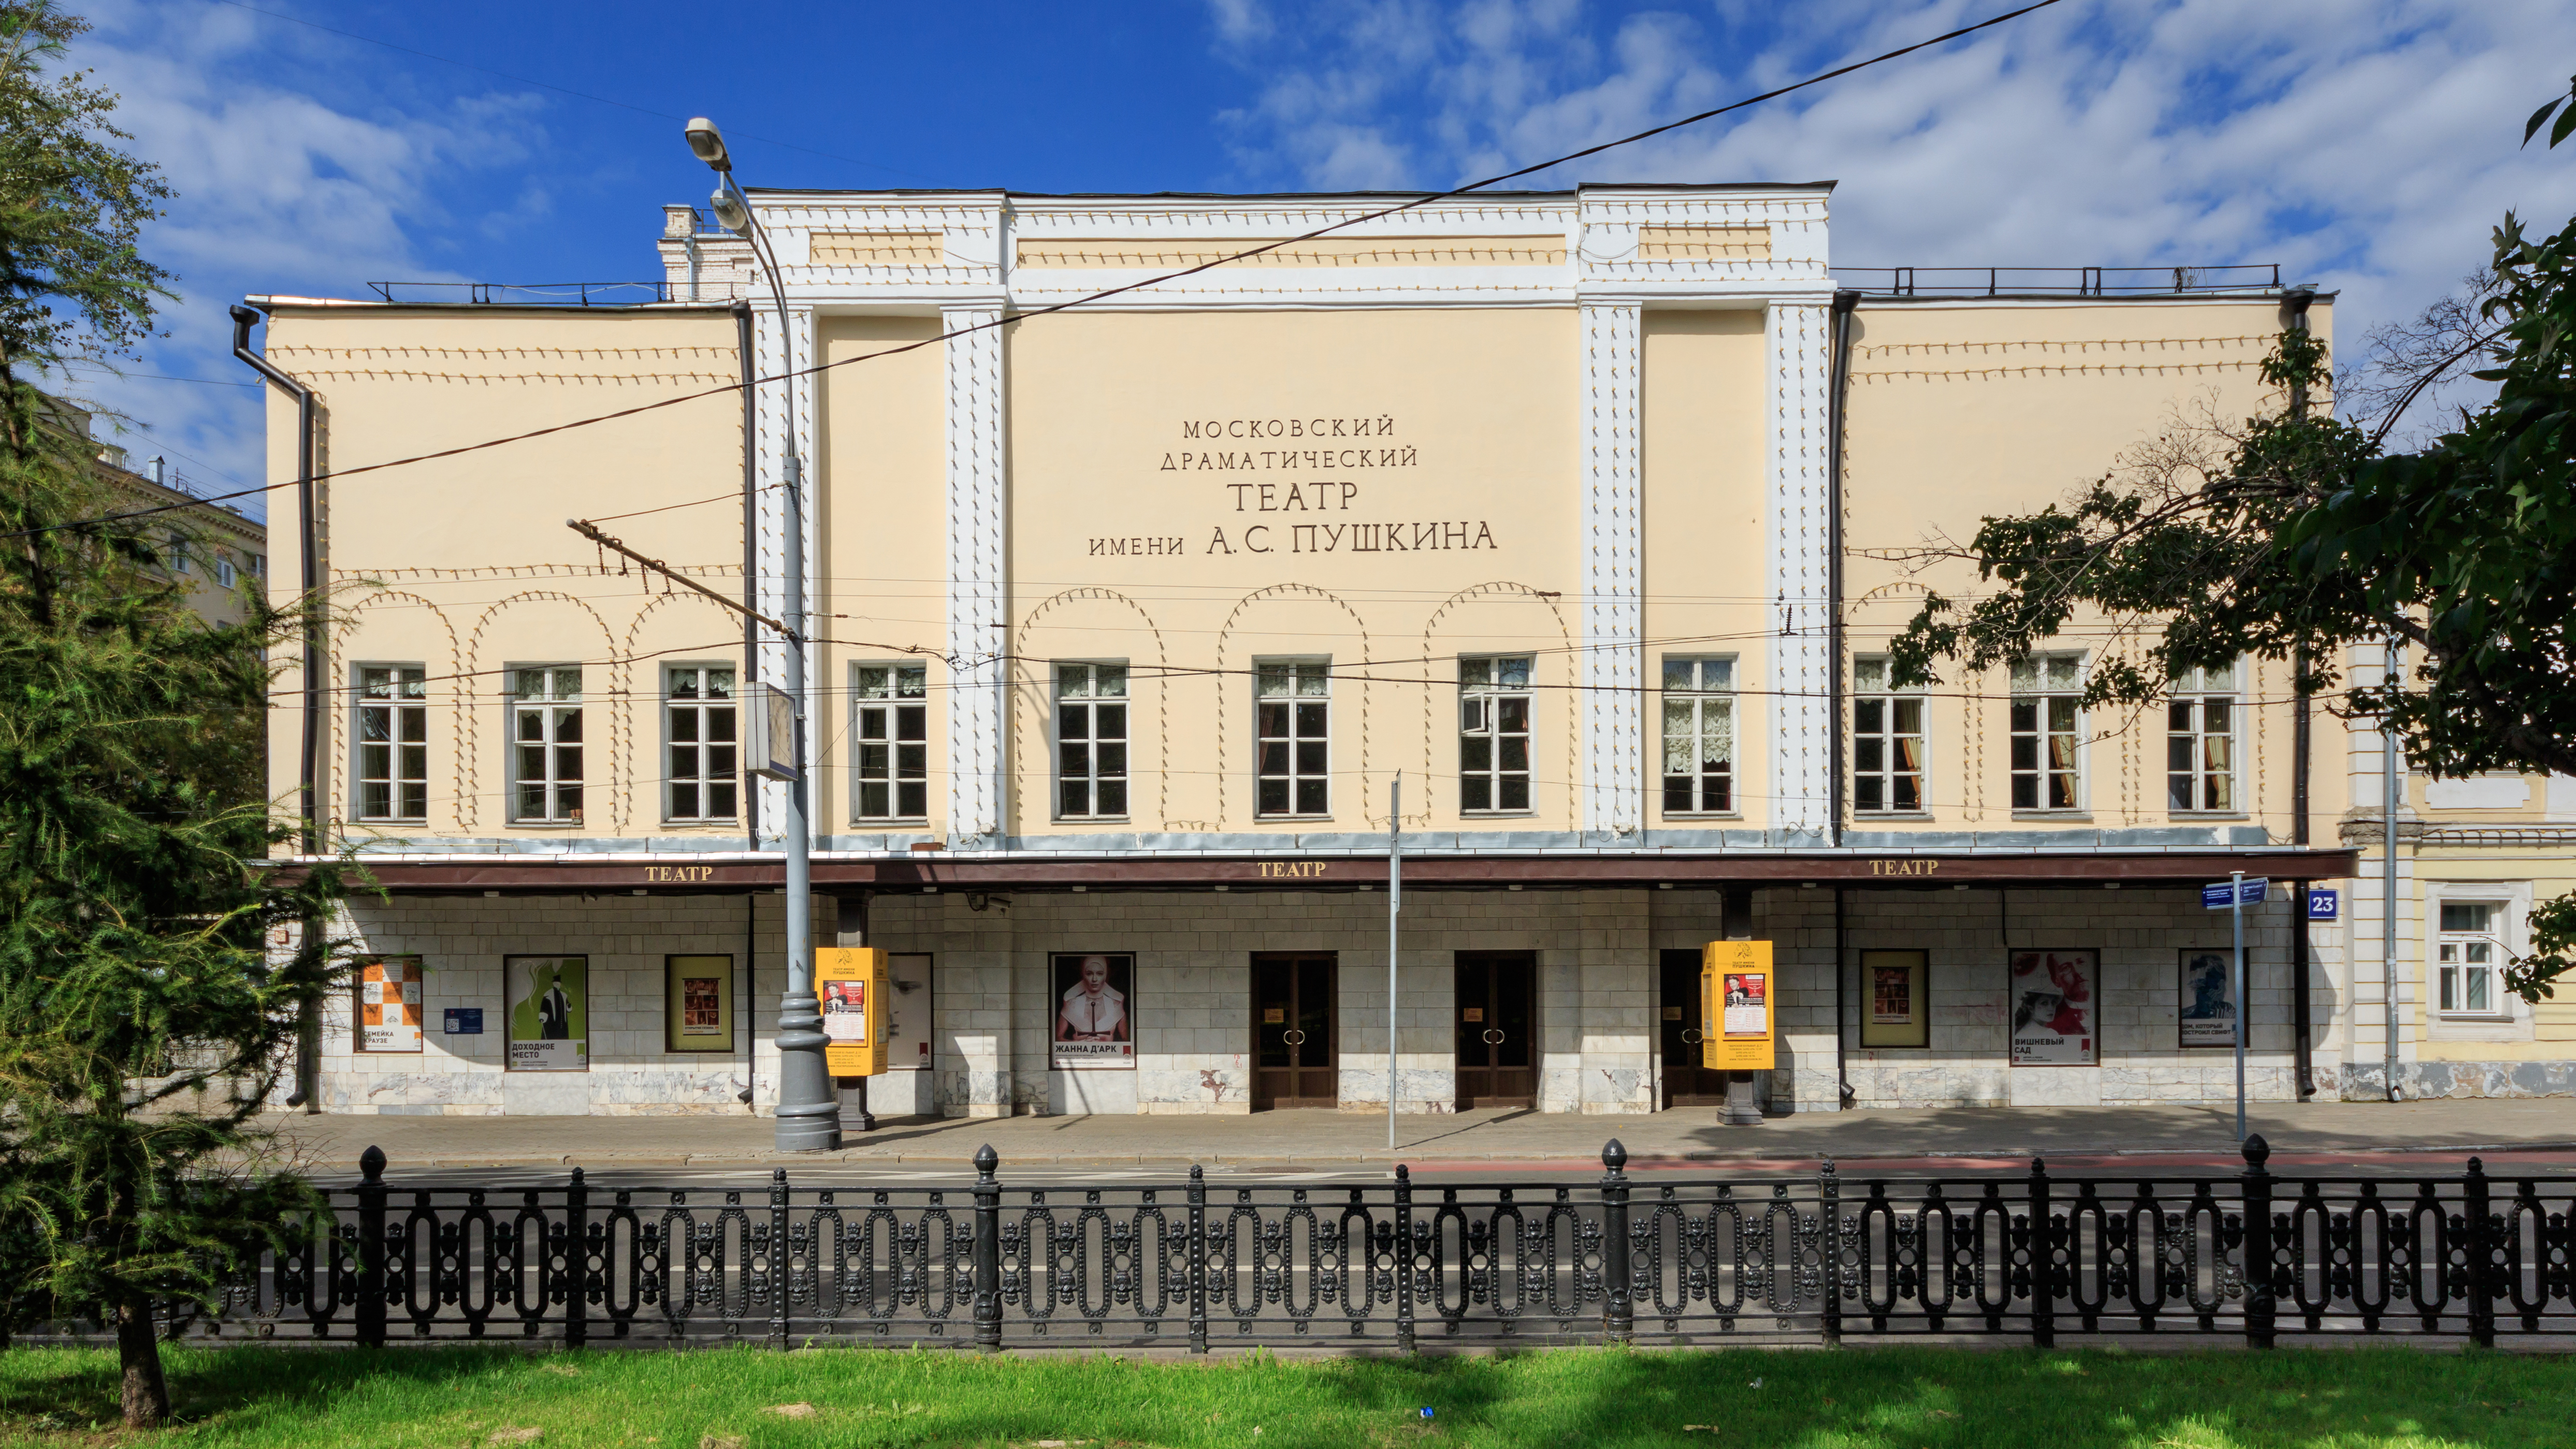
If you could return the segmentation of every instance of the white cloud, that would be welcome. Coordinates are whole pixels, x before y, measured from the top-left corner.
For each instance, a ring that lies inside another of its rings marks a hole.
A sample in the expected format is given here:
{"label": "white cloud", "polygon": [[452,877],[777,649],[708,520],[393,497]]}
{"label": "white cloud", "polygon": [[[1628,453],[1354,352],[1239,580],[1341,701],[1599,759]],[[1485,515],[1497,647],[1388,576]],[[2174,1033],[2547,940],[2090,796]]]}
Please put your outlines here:
{"label": "white cloud", "polygon": [[[132,372],[237,382],[248,374],[232,356],[228,307],[248,293],[282,292],[360,294],[371,279],[455,280],[429,236],[453,229],[438,199],[443,184],[470,169],[516,162],[543,138],[534,119],[542,103],[529,95],[490,95],[408,109],[353,82],[362,104],[338,103],[267,79],[296,69],[279,61],[317,43],[299,30],[226,6],[155,7],[109,0],[86,7],[98,29],[74,43],[69,61],[122,98],[113,121],[133,136],[130,150],[160,166],[174,193],[165,217],[144,229],[144,254],[177,273],[180,302],[165,305],[161,320],[169,335],[150,344]],[[125,414],[141,429],[118,438],[138,460],[162,453],[203,492],[261,482],[264,421],[257,390],[134,378],[78,378],[78,394]],[[509,211],[482,227],[525,225],[546,212],[547,194],[531,186]]]}
{"label": "white cloud", "polygon": [[[1848,266],[2125,265],[2280,261],[2287,278],[2341,289],[2337,331],[2353,345],[2371,323],[2413,313],[2485,260],[2487,231],[2509,206],[2553,226],[2576,208],[2576,157],[2515,149],[2524,115],[2565,86],[2566,56],[2576,52],[2576,9],[2554,0],[2267,0],[2108,0],[2041,12],[1989,32],[1514,185],[1566,185],[1579,180],[1837,180],[1835,260]],[[1349,0],[1311,10],[1261,51],[1259,99],[1225,117],[1248,184],[1450,186],[1600,142],[1967,24],[2002,6],[1954,0],[1899,5],[1821,0],[1764,14],[1731,0],[1689,14],[1648,12],[1602,21],[1565,0],[1478,0],[1443,8],[1418,0]]]}

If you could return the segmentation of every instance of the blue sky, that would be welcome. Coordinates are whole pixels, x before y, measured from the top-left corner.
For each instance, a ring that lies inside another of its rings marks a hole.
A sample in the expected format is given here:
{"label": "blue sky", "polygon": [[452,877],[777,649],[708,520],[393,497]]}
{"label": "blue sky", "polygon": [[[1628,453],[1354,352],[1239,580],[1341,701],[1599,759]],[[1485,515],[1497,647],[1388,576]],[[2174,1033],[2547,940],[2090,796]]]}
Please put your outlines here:
{"label": "blue sky", "polygon": [[[121,121],[180,193],[146,245],[183,279],[168,329],[124,379],[90,378],[77,390],[148,428],[123,439],[140,458],[159,453],[207,492],[257,478],[259,399],[229,355],[225,307],[245,294],[362,295],[379,280],[573,281],[652,278],[661,204],[703,198],[711,178],[686,152],[675,117],[705,112],[726,126],[747,183],[777,187],[1000,186],[1036,191],[1273,190],[1444,186],[1566,152],[1983,18],[2010,0],[1686,0],[1659,6],[1552,0],[1209,0],[1097,5],[527,3],[268,0],[67,0],[98,24],[73,57],[126,99]],[[1843,266],[2056,266],[2268,262],[2342,292],[2337,333],[2355,345],[2371,323],[2414,313],[2484,259],[2488,231],[2508,206],[2552,227],[2576,209],[2576,155],[2515,150],[2522,119],[2576,70],[2576,5],[2547,0],[2064,0],[2011,26],[1534,180],[1838,180],[1833,254]]]}

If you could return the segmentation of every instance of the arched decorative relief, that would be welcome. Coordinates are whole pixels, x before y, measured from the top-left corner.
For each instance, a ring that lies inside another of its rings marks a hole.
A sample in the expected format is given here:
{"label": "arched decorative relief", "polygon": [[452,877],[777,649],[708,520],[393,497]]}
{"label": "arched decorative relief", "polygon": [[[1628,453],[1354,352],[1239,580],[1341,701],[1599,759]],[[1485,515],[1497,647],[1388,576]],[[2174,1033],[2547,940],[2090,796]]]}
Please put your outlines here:
{"label": "arched decorative relief", "polygon": [[[1258,603],[1292,600],[1324,602],[1340,609],[1359,631],[1359,661],[1365,663],[1371,655],[1371,638],[1364,618],[1345,600],[1330,592],[1302,583],[1281,583],[1245,595],[1229,613],[1218,634],[1217,655],[1219,671],[1249,671],[1249,657],[1237,657],[1234,637],[1247,612]],[[1228,804],[1230,786],[1236,772],[1230,742],[1231,709],[1227,706],[1228,686],[1238,675],[1221,672],[1216,676],[1217,816],[1220,829],[1233,820]],[[1358,775],[1363,793],[1361,818],[1366,820],[1366,783],[1370,766],[1370,702],[1364,687],[1358,703],[1359,731]],[[1249,679],[1243,686],[1248,695]]]}
{"label": "arched decorative relief", "polygon": [[[1174,681],[1170,676],[1167,644],[1158,622],[1138,601],[1118,591],[1097,587],[1064,589],[1036,605],[1018,627],[1012,652],[1017,663],[1011,672],[1044,670],[1047,663],[1033,641],[1047,617],[1081,601],[1099,601],[1125,607],[1140,620],[1151,638],[1153,651],[1155,722],[1151,756],[1155,780],[1154,829],[1172,829],[1168,816],[1170,771],[1170,698]],[[1025,739],[1019,758],[1047,762],[1051,778],[1053,754],[1045,737],[1053,703],[1045,697],[1046,681],[1041,676],[1034,681],[1041,695],[1036,709],[1021,712],[1036,738]],[[1132,771],[1138,743],[1131,727],[1128,746]],[[1136,680],[1130,675],[1130,710],[1135,706]]]}
{"label": "arched decorative relief", "polygon": [[[505,611],[523,604],[559,602],[572,605],[591,621],[600,640],[598,666],[609,666],[616,657],[615,636],[603,618],[588,603],[572,595],[552,590],[531,590],[503,599],[482,612],[468,638],[466,686],[487,685],[491,694],[481,697],[469,689],[463,696],[469,702],[483,697],[496,704],[506,699],[509,683],[494,672],[504,663],[486,658],[485,634]],[[606,707],[609,755],[606,779],[612,790],[610,817],[622,828],[630,792],[623,702],[613,695],[598,701]],[[472,829],[478,820],[479,782],[479,730],[482,709],[469,704],[460,707],[461,737],[469,772],[459,779],[459,828]],[[568,656],[585,664],[584,699],[586,710],[592,697],[586,672],[595,662],[581,657],[589,651],[573,648]],[[502,823],[507,823],[508,813],[505,807],[498,812]]]}
{"label": "arched decorative relief", "polygon": [[[371,609],[385,607],[419,608],[437,623],[447,645],[444,659],[422,661],[450,704],[450,721],[446,731],[456,755],[454,779],[462,819],[464,781],[469,778],[463,753],[464,718],[470,714],[471,681],[461,677],[463,669],[455,626],[442,608],[427,598],[403,591],[378,590],[334,616],[326,665],[330,671],[325,698],[347,702],[352,685],[345,673],[351,659],[350,642],[360,629],[359,615]],[[339,802],[350,798],[348,749],[335,747],[328,753],[328,799]],[[336,707],[327,712],[335,723],[349,709]],[[338,739],[337,724],[325,737]]]}
{"label": "arched decorative relief", "polygon": [[[1466,588],[1444,600],[1428,617],[1422,635],[1420,678],[1431,679],[1439,672],[1442,663],[1436,656],[1435,638],[1450,615],[1464,606],[1481,602],[1532,600],[1544,606],[1558,629],[1562,648],[1554,652],[1569,662],[1569,673],[1580,674],[1572,629],[1564,614],[1558,597],[1525,584],[1511,581],[1491,581]],[[1422,685],[1422,815],[1408,817],[1408,822],[1430,823],[1434,784],[1441,779],[1434,762],[1442,697],[1440,684]],[[1571,798],[1578,785],[1579,731],[1573,724],[1583,716],[1580,710],[1568,708],[1563,782]]]}

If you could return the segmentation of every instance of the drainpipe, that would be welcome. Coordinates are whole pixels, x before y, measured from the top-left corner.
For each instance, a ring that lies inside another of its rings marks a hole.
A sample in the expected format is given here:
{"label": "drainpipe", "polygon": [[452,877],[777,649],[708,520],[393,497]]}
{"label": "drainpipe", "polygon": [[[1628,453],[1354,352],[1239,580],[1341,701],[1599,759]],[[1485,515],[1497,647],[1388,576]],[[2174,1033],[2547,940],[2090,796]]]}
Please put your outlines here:
{"label": "drainpipe", "polygon": [[[729,308],[736,322],[742,410],[743,567],[743,667],[736,693],[739,716],[748,720],[754,693],[750,687],[757,678],[757,640],[754,616],[761,612],[757,595],[757,506],[756,420],[754,392],[755,368],[750,301],[738,298]],[[747,853],[759,854],[759,790],[746,778],[742,791]]]}
{"label": "drainpipe", "polygon": [[[2384,715],[2380,724],[2383,741],[2383,907],[2384,1069],[2386,1096],[2391,1102],[2404,1100],[2399,1081],[2398,918],[2398,869],[2396,852],[2400,795],[2397,740],[2392,719]],[[2383,664],[2383,682],[2393,689],[2400,675],[2400,642],[2393,632],[2386,641]]]}
{"label": "drainpipe", "polygon": [[[2313,1016],[2310,927],[2306,910],[2307,880],[2295,881],[2292,902],[2292,994],[2296,1096],[2303,1101],[2315,1094],[2312,1042]],[[2313,742],[2310,700],[2304,688],[2296,690],[2293,725],[2292,844],[2303,848],[2311,844],[2311,773]],[[2294,287],[2283,292],[2283,306],[2287,330],[2308,331],[2308,313],[2316,292],[2310,287]],[[2305,418],[2310,403],[2306,388],[2293,388],[2289,405],[2294,418]],[[2305,678],[2310,656],[2304,646],[2293,650],[2293,675]]]}
{"label": "drainpipe", "polygon": [[1842,846],[1845,798],[1843,464],[1852,320],[1861,292],[1845,289],[1833,293],[1832,314],[1835,337],[1831,368],[1827,532],[1828,560],[1829,730],[1829,844],[1838,849]]}
{"label": "drainpipe", "polygon": [[[314,499],[314,468],[317,407],[313,391],[250,348],[249,333],[262,314],[248,305],[233,305],[229,311],[234,324],[234,356],[295,397],[298,406],[297,479],[300,585],[305,606],[301,665],[303,696],[299,765],[300,846],[305,856],[319,856],[321,848],[317,787],[320,724],[325,692],[322,674],[324,646],[323,624],[318,608],[318,549]],[[300,1007],[294,1090],[285,1104],[318,1113],[319,1002],[307,1000]],[[303,922],[303,940],[309,944],[317,939],[322,923],[310,917]]]}
{"label": "drainpipe", "polygon": [[1835,961],[1836,1039],[1836,1058],[1838,1093],[1837,1110],[1850,1110],[1857,1093],[1848,1080],[1846,1044],[1847,1003],[1846,999],[1845,888],[1838,884],[1834,888],[1833,946]]}
{"label": "drainpipe", "polygon": [[[749,719],[754,693],[750,687],[757,677],[757,639],[752,615],[760,612],[757,597],[756,421],[753,388],[755,369],[750,302],[737,297],[730,309],[736,323],[742,404],[743,572],[743,665],[736,693],[739,717]],[[757,894],[746,897],[743,997],[745,1028],[745,1080],[737,1099],[756,1114],[756,1067],[757,1025],[753,1012],[757,951]],[[748,855],[759,854],[759,788],[748,776],[740,786]],[[689,245],[692,299],[697,296],[697,247],[693,236]]]}

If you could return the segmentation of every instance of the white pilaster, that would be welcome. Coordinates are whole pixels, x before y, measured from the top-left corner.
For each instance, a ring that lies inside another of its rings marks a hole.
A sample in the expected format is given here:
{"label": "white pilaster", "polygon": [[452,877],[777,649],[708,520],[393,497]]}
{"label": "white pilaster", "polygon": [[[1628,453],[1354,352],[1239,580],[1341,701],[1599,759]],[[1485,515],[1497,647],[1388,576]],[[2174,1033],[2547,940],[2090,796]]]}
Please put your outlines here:
{"label": "white pilaster", "polygon": [[[762,381],[755,386],[755,464],[758,486],[753,511],[758,567],[756,605],[768,617],[784,619],[787,555],[784,439],[787,407],[792,388],[797,453],[804,464],[804,533],[801,552],[810,612],[820,536],[816,521],[819,480],[814,467],[812,378],[798,377],[785,381]],[[815,323],[812,308],[790,307],[784,333],[775,303],[753,308],[755,368],[759,379],[777,379],[812,365]],[[825,688],[814,652],[808,651],[806,707],[809,775],[819,766],[822,747],[836,736],[828,712],[839,695]],[[764,848],[781,848],[779,827],[786,817],[786,784],[762,779],[757,785],[760,792],[760,829]],[[769,628],[755,628],[758,679],[764,684],[785,685],[788,645]],[[809,794],[809,823],[837,819],[833,804]],[[819,631],[789,619],[809,635]]]}
{"label": "white pilaster", "polygon": [[[954,659],[947,739],[950,782],[947,822],[953,848],[998,844],[1006,796],[1006,663],[1008,602],[1004,572],[1007,508],[1002,401],[1003,376],[1000,328],[989,327],[945,341],[948,649]],[[949,331],[999,320],[998,307],[976,305],[943,307],[942,326]]]}
{"label": "white pilaster", "polygon": [[1767,643],[1770,735],[1768,817],[1772,831],[1809,832],[1821,840],[1829,828],[1832,713],[1828,695],[1835,663],[1830,656],[1829,607],[1828,304],[1823,299],[1774,301],[1766,309],[1766,390],[1765,595],[1771,636]]}
{"label": "white pilaster", "polygon": [[1582,304],[1585,463],[1582,505],[1583,683],[1584,782],[1582,828],[1587,833],[1633,833],[1642,819],[1641,696],[1641,474],[1639,429],[1640,305],[1630,301]]}

